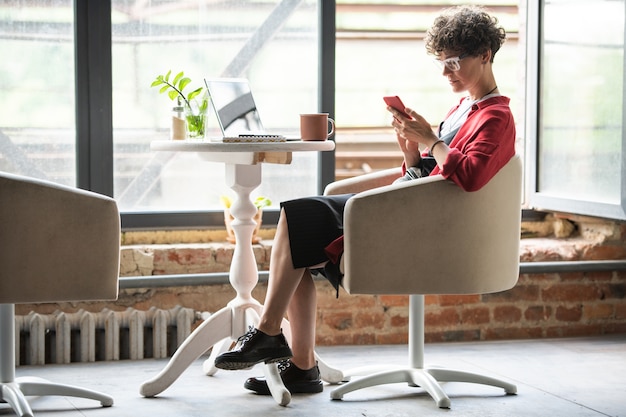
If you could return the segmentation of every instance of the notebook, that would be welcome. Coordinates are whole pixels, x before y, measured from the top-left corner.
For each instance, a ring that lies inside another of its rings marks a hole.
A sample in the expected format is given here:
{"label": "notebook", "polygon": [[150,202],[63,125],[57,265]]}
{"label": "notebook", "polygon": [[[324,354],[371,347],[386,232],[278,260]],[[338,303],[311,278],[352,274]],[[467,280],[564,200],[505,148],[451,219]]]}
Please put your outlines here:
{"label": "notebook", "polygon": [[266,134],[247,79],[239,78],[220,78],[216,79],[204,79],[211,99],[211,103],[223,136],[222,141],[229,143],[278,142],[283,142],[287,139],[281,135]]}

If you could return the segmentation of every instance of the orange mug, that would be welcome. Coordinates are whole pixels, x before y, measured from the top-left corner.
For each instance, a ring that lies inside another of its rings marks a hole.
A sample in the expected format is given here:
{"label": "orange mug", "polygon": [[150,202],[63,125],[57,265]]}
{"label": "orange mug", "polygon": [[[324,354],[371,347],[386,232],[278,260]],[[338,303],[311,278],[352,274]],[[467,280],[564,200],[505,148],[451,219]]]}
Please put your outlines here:
{"label": "orange mug", "polygon": [[329,117],[328,113],[314,113],[310,114],[300,114],[300,127],[301,139],[304,141],[322,141],[326,140],[334,133],[335,127],[334,120]]}

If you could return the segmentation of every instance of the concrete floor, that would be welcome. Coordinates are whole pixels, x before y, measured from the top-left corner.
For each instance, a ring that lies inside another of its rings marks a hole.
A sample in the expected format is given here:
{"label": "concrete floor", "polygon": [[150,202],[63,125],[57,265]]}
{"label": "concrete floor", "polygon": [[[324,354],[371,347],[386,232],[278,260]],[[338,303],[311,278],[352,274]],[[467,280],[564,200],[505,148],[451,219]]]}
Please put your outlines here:
{"label": "concrete floor", "polygon": [[[115,401],[114,407],[102,408],[96,401],[66,397],[33,397],[30,402],[36,417],[79,416],[96,417],[225,416],[322,416],[326,417],[423,416],[439,416],[450,414],[461,416],[526,416],[531,417],[626,416],[626,334],[606,337],[494,342],[426,344],[426,364],[458,368],[502,378],[517,385],[518,395],[506,395],[502,389],[466,383],[447,383],[444,387],[452,402],[451,409],[439,409],[431,398],[419,388],[413,388],[403,383],[369,388],[346,395],[343,400],[330,400],[330,393],[334,386],[326,385],[322,394],[295,395],[286,407],[277,405],[271,398],[250,393],[242,387],[245,377],[263,375],[259,367],[244,371],[220,371],[210,378],[202,373],[203,357],[187,369],[170,387],[154,398],[144,398],[139,395],[139,385],[159,373],[166,364],[166,360],[99,362],[92,364],[50,365],[42,367],[20,367],[17,371],[18,376],[37,376],[101,391],[113,396]],[[366,346],[320,347],[318,352],[330,365],[344,369],[367,364],[385,363],[403,365],[407,362],[406,346]],[[14,415],[6,404],[0,404],[0,415]]]}

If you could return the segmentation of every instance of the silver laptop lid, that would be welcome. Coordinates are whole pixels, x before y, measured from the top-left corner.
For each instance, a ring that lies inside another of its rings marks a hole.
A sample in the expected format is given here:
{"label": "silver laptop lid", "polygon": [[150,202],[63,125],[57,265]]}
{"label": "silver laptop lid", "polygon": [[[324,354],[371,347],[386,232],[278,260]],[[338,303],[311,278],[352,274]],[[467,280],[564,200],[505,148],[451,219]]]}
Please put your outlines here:
{"label": "silver laptop lid", "polygon": [[264,130],[259,113],[256,107],[248,80],[240,78],[219,78],[217,79],[206,79],[205,81],[220,128],[224,137],[234,137],[244,134],[263,134]]}

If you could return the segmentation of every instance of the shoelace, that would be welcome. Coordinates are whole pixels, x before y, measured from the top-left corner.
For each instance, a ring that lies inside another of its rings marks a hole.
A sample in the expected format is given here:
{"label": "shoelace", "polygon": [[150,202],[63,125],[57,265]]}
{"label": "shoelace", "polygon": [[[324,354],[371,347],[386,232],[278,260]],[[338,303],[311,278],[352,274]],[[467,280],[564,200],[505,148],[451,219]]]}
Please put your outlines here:
{"label": "shoelace", "polygon": [[257,332],[257,331],[258,330],[251,326],[249,326],[248,331],[237,339],[237,343],[238,345],[242,345],[246,342],[250,340]]}
{"label": "shoelace", "polygon": [[281,373],[291,366],[291,361],[288,359],[280,361],[279,361],[277,365],[278,369]]}

